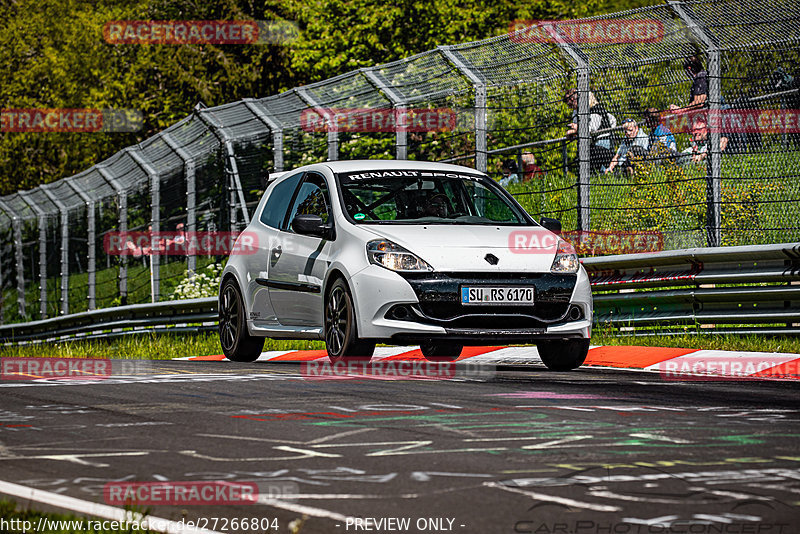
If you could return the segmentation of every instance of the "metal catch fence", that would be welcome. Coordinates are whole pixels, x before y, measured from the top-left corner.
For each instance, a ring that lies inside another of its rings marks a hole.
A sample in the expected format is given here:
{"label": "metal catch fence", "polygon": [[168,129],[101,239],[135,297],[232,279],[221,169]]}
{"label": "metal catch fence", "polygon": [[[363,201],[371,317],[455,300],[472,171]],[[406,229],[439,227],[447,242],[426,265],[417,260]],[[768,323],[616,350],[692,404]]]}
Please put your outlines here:
{"label": "metal catch fence", "polygon": [[478,42],[442,47],[405,59],[352,72],[265,98],[247,99],[209,109],[199,104],[190,116],[145,141],[123,150],[80,174],[0,199],[0,323],[24,322],[110,307],[181,298],[174,290],[181,280],[219,258],[211,256],[115,255],[108,251],[109,235],[129,231],[239,231],[247,224],[269,173],[329,159],[391,158],[457,162],[497,176],[532,215],[560,218],[566,231],[658,234],[659,249],[800,241],[800,4],[790,0],[740,2],[692,0],[574,21],[538,21],[511,33]]}

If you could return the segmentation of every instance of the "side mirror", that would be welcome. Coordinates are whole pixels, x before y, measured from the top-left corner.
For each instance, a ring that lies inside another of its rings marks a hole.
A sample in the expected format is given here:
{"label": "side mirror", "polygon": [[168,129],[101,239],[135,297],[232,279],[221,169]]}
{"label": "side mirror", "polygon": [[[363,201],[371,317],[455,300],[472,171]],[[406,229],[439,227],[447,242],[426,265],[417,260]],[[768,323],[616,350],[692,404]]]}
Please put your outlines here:
{"label": "side mirror", "polygon": [[332,227],[324,223],[320,216],[311,214],[299,214],[292,220],[291,227],[296,233],[304,235],[319,237],[323,239],[331,239],[332,235]]}
{"label": "side mirror", "polygon": [[562,230],[562,226],[560,220],[546,217],[541,217],[540,224],[546,229],[556,234],[560,234]]}

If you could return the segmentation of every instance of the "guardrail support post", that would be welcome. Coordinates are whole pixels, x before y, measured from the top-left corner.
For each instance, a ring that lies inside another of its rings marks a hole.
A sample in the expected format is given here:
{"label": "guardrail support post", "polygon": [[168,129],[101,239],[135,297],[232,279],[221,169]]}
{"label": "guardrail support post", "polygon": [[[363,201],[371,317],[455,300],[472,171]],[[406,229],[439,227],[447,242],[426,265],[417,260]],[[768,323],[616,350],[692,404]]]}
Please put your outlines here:
{"label": "guardrail support post", "polygon": [[283,132],[282,127],[277,119],[269,113],[267,106],[262,102],[257,102],[252,99],[243,99],[243,101],[250,111],[263,123],[269,128],[272,135],[273,145],[273,163],[275,172],[282,172],[284,167],[283,152]]}
{"label": "guardrail support post", "polygon": [[[719,118],[721,103],[721,55],[718,42],[715,36],[706,31],[696,22],[697,18],[690,6],[673,0],[668,0],[667,4],[685,24],[694,37],[702,43],[708,55],[708,107],[711,117]],[[718,128],[711,128],[709,123],[710,149],[707,155],[707,204],[706,229],[708,246],[715,247],[721,245],[721,207],[722,203],[721,186],[721,133]]]}
{"label": "guardrail support post", "polygon": [[308,92],[304,87],[294,89],[299,98],[305,102],[309,107],[314,109],[324,117],[328,125],[327,139],[328,149],[327,161],[338,161],[338,126],[334,121],[334,117],[330,114],[329,110],[320,105]]}
{"label": "guardrail support post", "polygon": [[[151,217],[152,233],[157,236],[160,231],[160,177],[153,167],[146,161],[140,151],[132,147],[126,150],[131,157],[150,178],[151,190]],[[151,251],[150,259],[151,283],[151,302],[155,303],[160,299],[160,254],[156,251]]]}
{"label": "guardrail support post", "polygon": [[362,73],[371,85],[372,85],[392,103],[395,115],[396,157],[399,161],[407,159],[407,128],[401,127],[399,119],[401,114],[406,114],[407,112],[403,98],[393,89],[381,80],[374,72],[375,68],[365,68],[361,70]]}
{"label": "guardrail support post", "polygon": [[43,185],[39,187],[45,195],[59,208],[61,227],[61,305],[61,314],[65,315],[69,313],[69,220],[67,208],[49,189],[49,185]]}
{"label": "guardrail support post", "polygon": [[567,38],[559,28],[552,24],[542,24],[543,29],[547,32],[558,47],[567,57],[575,63],[577,72],[578,112],[578,160],[579,164],[577,188],[577,229],[581,231],[589,231],[591,226],[590,174],[591,170],[590,151],[591,144],[589,96],[590,88],[590,67],[587,59],[581,51],[570,44]]}
{"label": "guardrail support post", "polygon": [[437,48],[446,60],[450,63],[473,84],[475,104],[475,163],[476,169],[482,172],[487,172],[488,166],[487,149],[487,81],[479,70],[470,66],[468,60],[455,52],[451,46],[441,46]]}
{"label": "guardrail support post", "polygon": [[68,178],[63,181],[85,202],[87,211],[87,224],[88,266],[87,270],[88,276],[88,310],[92,310],[96,309],[96,229],[95,200],[91,197],[75,183]]}
{"label": "guardrail support post", "polygon": [[[186,206],[187,214],[186,231],[188,236],[194,236],[196,231],[196,182],[195,165],[194,161],[188,153],[173,139],[169,133],[165,131],[162,135],[162,138],[169,147],[180,157],[184,164],[184,169],[186,184],[187,203]],[[190,277],[195,275],[197,258],[195,247],[189,247],[187,262],[187,269]]]}
{"label": "guardrail support post", "polygon": [[14,244],[16,264],[16,273],[17,291],[18,309],[20,317],[27,318],[27,313],[25,303],[24,261],[22,237],[21,221],[18,215],[4,202],[0,199],[0,209],[2,209],[11,217],[12,223],[12,229],[14,237]]}

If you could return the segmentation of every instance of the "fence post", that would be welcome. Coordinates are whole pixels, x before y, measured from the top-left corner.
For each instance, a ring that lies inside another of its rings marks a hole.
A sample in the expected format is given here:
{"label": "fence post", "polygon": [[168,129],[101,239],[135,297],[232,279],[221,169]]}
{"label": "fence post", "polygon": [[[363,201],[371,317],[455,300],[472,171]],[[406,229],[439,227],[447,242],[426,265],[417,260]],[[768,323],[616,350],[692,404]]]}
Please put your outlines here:
{"label": "fence post", "polygon": [[[125,149],[128,154],[147,175],[150,179],[151,189],[151,216],[152,234],[157,236],[160,231],[160,177],[153,167],[145,160],[137,145],[136,147],[129,147]],[[155,303],[159,300],[160,294],[160,254],[156,251],[151,250],[150,258],[151,286],[151,302]]]}
{"label": "fence post", "polygon": [[255,101],[246,97],[243,101],[250,111],[263,123],[269,128],[273,139],[273,150],[274,168],[275,172],[282,172],[284,167],[283,154],[283,130],[277,119],[269,113],[268,108],[261,102]]}
{"label": "fence post", "polygon": [[47,249],[46,242],[46,213],[33,200],[28,198],[29,191],[20,191],[18,196],[27,204],[28,204],[37,215],[39,234],[39,269],[40,291],[40,312],[42,320],[47,317],[47,288],[46,253]]}
{"label": "fence post", "polygon": [[572,45],[560,29],[552,24],[543,24],[542,26],[563,53],[576,64],[577,76],[578,106],[578,160],[579,164],[577,188],[577,229],[581,231],[589,231],[591,227],[591,204],[590,175],[591,169],[590,152],[591,144],[589,95],[590,89],[590,69],[588,61],[584,54],[577,48]]}
{"label": "fence post", "polygon": [[404,99],[393,89],[381,80],[374,72],[376,67],[364,68],[361,71],[367,80],[382,94],[392,103],[396,115],[395,119],[396,149],[396,158],[400,160],[407,160],[407,127],[401,127],[398,115],[407,113]]}
{"label": "fence post", "polygon": [[96,239],[95,204],[94,199],[90,196],[68,177],[64,181],[85,203],[87,207],[87,212],[88,266],[87,270],[88,276],[88,309],[93,311],[96,307]]}
{"label": "fence post", "polygon": [[[114,188],[118,196],[119,204],[119,231],[123,236],[128,232],[127,205],[127,192],[106,167],[98,164],[94,166],[100,174],[109,185]],[[121,305],[127,305],[127,270],[128,256],[124,254],[120,256],[119,288]]]}
{"label": "fence post", "polygon": [[24,263],[21,223],[19,216],[3,201],[0,198],[0,209],[3,209],[11,218],[14,237],[14,242],[16,265],[17,292],[18,294],[18,309],[20,317],[27,318],[27,313],[25,303]]}
{"label": "fence post", "polygon": [[[667,4],[686,25],[688,29],[695,38],[702,43],[708,56],[708,107],[711,117],[718,117],[721,105],[721,55],[717,39],[696,22],[697,18],[689,6],[673,0],[668,0]],[[721,156],[720,143],[721,133],[719,128],[709,128],[710,148],[707,159],[707,201],[706,229],[708,246],[714,247],[721,245]]]}
{"label": "fence post", "polygon": [[243,218],[245,226],[249,224],[250,220],[241,184],[233,143],[233,137],[229,135],[225,128],[212,113],[209,109],[196,109],[195,112],[198,117],[212,132],[218,139],[225,148],[227,156],[228,165],[226,166],[231,184],[231,230],[236,231],[238,227],[235,213],[236,209],[237,197],[240,204]]}
{"label": "fence post", "polygon": [[475,161],[476,169],[482,172],[487,172],[488,167],[487,154],[487,129],[486,125],[487,119],[487,85],[485,77],[478,69],[470,66],[468,60],[453,50],[452,46],[441,46],[437,48],[447,61],[452,65],[473,84],[475,96],[475,146],[476,154]]}
{"label": "fence post", "polygon": [[[180,157],[184,164],[186,185],[187,205],[186,203],[187,214],[186,231],[188,236],[194,236],[196,231],[196,184],[195,165],[194,161],[191,157],[172,137],[167,130],[162,134],[162,138],[169,147]],[[196,268],[196,263],[197,259],[195,247],[189,247],[187,262],[187,268],[190,277],[194,275]]]}
{"label": "fence post", "polygon": [[305,102],[309,107],[314,109],[318,112],[325,118],[328,125],[327,141],[328,145],[328,161],[334,161],[338,160],[338,128],[329,111],[318,103],[307,91],[304,87],[294,89],[299,98]]}
{"label": "fence post", "polygon": [[57,206],[60,215],[61,229],[61,312],[64,316],[69,313],[69,222],[68,212],[66,206],[49,190],[50,186],[46,184],[39,187],[43,193]]}

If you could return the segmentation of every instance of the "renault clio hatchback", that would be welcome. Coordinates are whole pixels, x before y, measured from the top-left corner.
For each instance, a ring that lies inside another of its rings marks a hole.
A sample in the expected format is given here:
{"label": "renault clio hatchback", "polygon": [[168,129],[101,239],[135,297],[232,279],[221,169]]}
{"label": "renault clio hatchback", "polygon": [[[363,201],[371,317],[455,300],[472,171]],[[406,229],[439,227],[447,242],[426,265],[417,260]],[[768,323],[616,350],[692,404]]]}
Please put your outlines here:
{"label": "renault clio hatchback", "polygon": [[573,370],[585,361],[591,333],[592,299],[588,277],[571,245],[546,228],[561,229],[553,218],[539,224],[499,185],[483,173],[460,166],[414,161],[369,160],[318,163],[284,173],[269,184],[245,233],[254,247],[250,254],[233,253],[222,273],[219,302],[219,332],[224,355],[233,361],[253,361],[259,357],[266,337],[285,339],[324,339],[332,361],[371,357],[377,343],[419,344],[423,355],[430,360],[456,360],[464,346],[509,343],[535,343],[544,365],[553,370]]}

